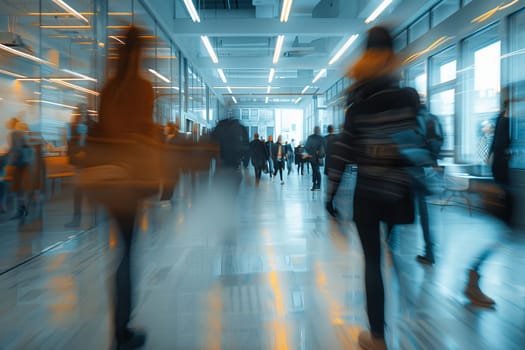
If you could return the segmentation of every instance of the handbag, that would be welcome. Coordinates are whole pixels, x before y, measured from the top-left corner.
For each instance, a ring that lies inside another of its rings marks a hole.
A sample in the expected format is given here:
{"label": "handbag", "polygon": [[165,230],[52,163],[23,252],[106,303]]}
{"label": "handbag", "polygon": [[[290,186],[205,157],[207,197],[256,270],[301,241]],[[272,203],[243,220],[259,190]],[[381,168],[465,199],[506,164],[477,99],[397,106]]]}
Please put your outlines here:
{"label": "handbag", "polygon": [[94,201],[111,207],[125,206],[130,202],[146,198],[159,192],[162,175],[161,160],[164,146],[152,138],[141,135],[130,134],[123,138],[88,137],[86,141],[85,152],[78,160],[80,167],[76,180],[77,184],[83,188],[85,193]]}

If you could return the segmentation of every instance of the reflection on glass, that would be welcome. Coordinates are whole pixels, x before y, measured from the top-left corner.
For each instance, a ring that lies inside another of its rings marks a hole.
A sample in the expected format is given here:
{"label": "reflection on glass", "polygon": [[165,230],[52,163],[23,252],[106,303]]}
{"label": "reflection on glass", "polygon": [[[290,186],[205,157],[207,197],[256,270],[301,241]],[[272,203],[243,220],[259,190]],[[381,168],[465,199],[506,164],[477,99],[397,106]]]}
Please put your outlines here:
{"label": "reflection on glass", "polygon": [[450,62],[439,67],[440,78],[439,82],[440,81],[441,83],[453,80],[456,78],[456,62],[455,60],[451,62]]}
{"label": "reflection on glass", "polygon": [[455,89],[445,90],[445,91],[433,94],[430,99],[430,111],[439,117],[443,127],[444,139],[443,150],[454,150],[454,120],[455,98]]}

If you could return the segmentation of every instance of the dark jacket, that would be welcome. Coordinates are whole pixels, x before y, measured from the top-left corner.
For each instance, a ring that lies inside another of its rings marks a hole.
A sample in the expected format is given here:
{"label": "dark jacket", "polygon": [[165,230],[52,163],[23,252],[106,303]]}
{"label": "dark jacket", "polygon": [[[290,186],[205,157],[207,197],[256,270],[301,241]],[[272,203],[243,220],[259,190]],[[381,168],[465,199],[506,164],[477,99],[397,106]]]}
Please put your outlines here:
{"label": "dark jacket", "polygon": [[496,183],[503,185],[509,185],[509,166],[510,154],[509,152],[511,141],[509,130],[509,118],[504,116],[504,111],[497,117],[493,141],[488,154],[492,154],[492,172]]}
{"label": "dark jacket", "polygon": [[276,144],[272,141],[267,141],[265,144],[267,150],[268,158],[269,159],[274,159],[275,155],[274,155],[277,151],[277,149],[275,147]]}
{"label": "dark jacket", "polygon": [[250,150],[250,155],[251,161],[254,167],[259,168],[265,167],[264,166],[268,158],[268,155],[267,150],[264,143],[258,139],[250,142],[249,148]]}
{"label": "dark jacket", "polygon": [[[285,146],[284,144],[277,142],[273,144],[273,151],[272,158],[274,162],[279,161],[283,161],[285,160],[287,156]],[[281,146],[281,159],[278,159],[279,146],[280,148]]]}
{"label": "dark jacket", "polygon": [[326,159],[324,172],[327,176],[328,174],[328,170],[333,167],[332,166],[332,160],[334,152],[334,148],[335,142],[339,140],[340,136],[341,135],[335,134],[330,134],[324,137],[325,152],[326,154]]}
{"label": "dark jacket", "polygon": [[386,212],[381,214],[384,221],[395,223],[407,223],[413,220],[411,180],[405,168],[410,165],[401,154],[391,136],[397,132],[418,127],[416,116],[420,105],[418,94],[413,88],[398,88],[397,78],[385,77],[362,83],[353,87],[349,96],[344,129],[341,141],[344,150],[337,155],[347,162],[357,163],[358,169],[356,192],[360,197],[371,198],[388,204],[390,209]]}
{"label": "dark jacket", "polygon": [[220,147],[220,156],[223,166],[230,167],[238,167],[241,163],[242,158],[246,151],[249,145],[248,140],[248,135],[244,126],[236,119],[229,119],[225,120],[221,120],[211,134],[212,139],[218,143]]}
{"label": "dark jacket", "polygon": [[305,145],[305,149],[307,153],[311,156],[310,161],[315,162],[319,162],[319,158],[324,158],[325,152],[324,144],[324,140],[322,136],[314,134],[311,134],[307,139],[307,141]]}

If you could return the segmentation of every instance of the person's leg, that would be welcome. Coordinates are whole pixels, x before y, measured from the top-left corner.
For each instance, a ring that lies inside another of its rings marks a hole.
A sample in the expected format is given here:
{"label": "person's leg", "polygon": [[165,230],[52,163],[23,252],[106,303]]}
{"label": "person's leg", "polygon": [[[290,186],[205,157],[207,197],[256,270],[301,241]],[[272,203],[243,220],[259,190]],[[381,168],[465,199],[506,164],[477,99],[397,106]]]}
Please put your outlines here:
{"label": "person's leg", "polygon": [[419,193],[416,193],[416,198],[419,212],[420,222],[422,229],[425,246],[425,255],[417,255],[417,260],[422,263],[429,264],[433,264],[435,260],[433,247],[434,245],[433,239],[430,230],[429,220],[428,209],[425,196]]}
{"label": "person's leg", "polygon": [[82,208],[83,194],[81,188],[77,185],[74,190],[73,197],[73,214],[72,221],[66,224],[65,226],[68,227],[77,227],[80,225],[81,219],[81,212]]}
{"label": "person's leg", "polygon": [[381,271],[380,226],[378,211],[375,204],[356,193],[356,197],[354,200],[354,218],[363,250],[365,265],[365,286],[367,311],[371,332],[376,338],[384,338],[384,329],[385,325],[384,310],[384,288]]}
{"label": "person's leg", "polygon": [[281,183],[283,183],[283,174],[284,162],[281,161],[279,167],[279,174]]}
{"label": "person's leg", "polygon": [[7,204],[6,206],[7,200],[7,185],[5,181],[0,181],[0,213],[5,213],[7,210]]}

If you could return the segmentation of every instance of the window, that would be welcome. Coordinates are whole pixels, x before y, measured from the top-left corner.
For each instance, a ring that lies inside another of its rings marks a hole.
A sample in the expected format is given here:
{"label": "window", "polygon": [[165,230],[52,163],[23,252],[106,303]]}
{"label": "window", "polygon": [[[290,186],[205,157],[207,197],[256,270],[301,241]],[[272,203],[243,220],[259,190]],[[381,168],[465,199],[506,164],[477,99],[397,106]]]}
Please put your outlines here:
{"label": "window", "polygon": [[431,10],[432,27],[436,26],[446,19],[458,10],[460,6],[459,0],[444,0]]}
{"label": "window", "polygon": [[409,42],[411,43],[416,40],[423,35],[429,30],[429,13],[427,12],[420,18],[410,26],[408,30]]}
{"label": "window", "polygon": [[393,43],[394,51],[398,52],[405,48],[407,45],[407,32],[408,31],[404,30],[396,36],[393,41]]}
{"label": "window", "polygon": [[421,63],[407,69],[407,85],[416,89],[422,98],[426,98],[427,94],[427,80],[426,65],[426,61]]}
{"label": "window", "polygon": [[485,124],[493,123],[500,109],[500,89],[501,85],[500,72],[500,62],[501,50],[497,27],[493,26],[466,39],[463,46],[463,57],[465,65],[462,82],[463,89],[462,94],[463,100],[461,126],[460,145],[458,156],[460,160],[482,164],[486,161],[486,154],[479,150],[479,140],[484,134]]}
{"label": "window", "polygon": [[430,82],[429,99],[430,111],[439,117],[444,131],[444,142],[442,152],[451,152],[455,150],[456,125],[455,110],[456,82],[456,47],[454,46],[442,51],[429,58],[430,66]]}

